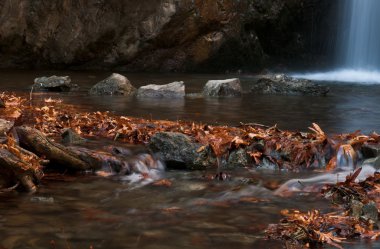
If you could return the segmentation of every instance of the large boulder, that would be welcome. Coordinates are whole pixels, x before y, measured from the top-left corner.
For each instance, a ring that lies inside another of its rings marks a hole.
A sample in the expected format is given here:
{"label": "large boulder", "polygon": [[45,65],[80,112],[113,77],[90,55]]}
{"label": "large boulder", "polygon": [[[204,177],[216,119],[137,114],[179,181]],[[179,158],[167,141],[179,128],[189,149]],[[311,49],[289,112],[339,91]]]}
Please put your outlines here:
{"label": "large boulder", "polygon": [[34,81],[33,89],[38,91],[39,90],[51,91],[58,92],[66,92],[74,90],[78,88],[78,85],[76,84],[71,83],[71,78],[68,76],[58,76],[52,75],[54,76],[47,77],[43,76],[43,77],[36,78]]}
{"label": "large boulder", "polygon": [[242,89],[239,78],[233,78],[235,79],[217,80],[211,80],[207,82],[203,90],[203,95],[213,97],[234,97],[241,96],[242,92]]}
{"label": "large boulder", "polygon": [[281,74],[279,75],[272,75],[264,76],[257,80],[257,81],[251,89],[251,92],[257,94],[280,95],[304,95],[321,96],[325,96],[329,91],[329,87],[317,84],[316,84],[309,80],[303,79],[298,79]]}
{"label": "large boulder", "polygon": [[194,141],[188,136],[181,133],[169,132],[161,132],[155,134],[150,140],[149,147],[161,160],[165,161],[169,168],[203,169],[214,166],[215,160],[210,157],[207,149],[201,150],[202,145]]}
{"label": "large boulder", "polygon": [[90,95],[124,95],[126,96],[135,94],[136,89],[126,77],[122,75],[115,73],[112,74],[112,75],[105,79],[99,82],[95,85],[89,91]]}
{"label": "large boulder", "polygon": [[185,85],[183,81],[178,81],[180,82],[175,82],[164,85],[156,85],[152,84],[145,86],[140,87],[137,92],[137,97],[146,97],[167,98],[180,98],[185,96]]}

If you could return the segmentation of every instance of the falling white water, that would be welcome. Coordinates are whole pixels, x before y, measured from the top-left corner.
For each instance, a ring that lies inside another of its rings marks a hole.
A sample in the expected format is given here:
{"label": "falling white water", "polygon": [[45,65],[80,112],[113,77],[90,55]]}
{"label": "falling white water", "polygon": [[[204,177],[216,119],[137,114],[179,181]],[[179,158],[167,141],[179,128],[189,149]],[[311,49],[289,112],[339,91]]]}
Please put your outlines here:
{"label": "falling white water", "polygon": [[380,0],[340,0],[340,23],[338,35],[337,54],[339,69],[334,71],[303,74],[294,75],[294,77],[303,78],[314,80],[348,82],[367,83],[376,84],[380,83]]}

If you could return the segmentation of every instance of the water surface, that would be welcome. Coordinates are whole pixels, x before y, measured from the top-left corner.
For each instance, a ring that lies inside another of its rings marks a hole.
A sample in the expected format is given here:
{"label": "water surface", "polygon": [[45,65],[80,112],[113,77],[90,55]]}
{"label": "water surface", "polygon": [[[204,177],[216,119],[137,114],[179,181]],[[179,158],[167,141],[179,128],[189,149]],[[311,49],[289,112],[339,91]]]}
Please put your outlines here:
{"label": "water surface", "polygon": [[[363,84],[326,82],[320,83],[330,85],[330,94],[326,97],[294,96],[262,96],[248,93],[250,88],[257,78],[256,76],[173,74],[126,74],[132,83],[137,87],[148,84],[162,84],[180,80],[185,81],[187,93],[196,93],[201,91],[207,80],[240,77],[245,93],[242,98],[207,98],[187,97],[183,99],[138,99],[134,97],[112,96],[88,96],[87,92],[91,86],[110,75],[110,72],[74,72],[36,71],[0,71],[0,91],[12,91],[28,93],[35,77],[46,75],[70,75],[73,82],[78,83],[81,88],[80,92],[58,95],[68,103],[76,104],[84,110],[93,111],[97,110],[110,111],[120,115],[125,115],[157,119],[186,120],[222,124],[237,125],[241,122],[247,123],[254,122],[269,125],[278,124],[280,128],[294,130],[306,130],[312,122],[316,122],[326,131],[332,133],[352,132],[359,129],[365,132],[380,131],[380,85],[374,84],[361,85]],[[47,95],[35,95],[34,98],[43,98]]]}
{"label": "water surface", "polygon": [[[315,208],[328,212],[329,203],[318,196],[295,196],[291,198],[276,197],[261,185],[273,181],[282,182],[295,177],[307,177],[317,173],[256,172],[250,169],[243,169],[230,172],[232,179],[226,182],[209,181],[206,176],[214,175],[215,171],[201,172],[169,171],[164,175],[174,183],[171,187],[146,185],[138,188],[119,179],[86,176],[66,179],[69,181],[44,182],[34,196],[13,192],[0,195],[0,248],[103,248],[107,249],[128,248],[222,248],[282,248],[282,243],[266,240],[263,232],[269,223],[276,223],[280,218],[279,211],[288,207],[305,211]],[[7,71],[0,73],[0,90],[28,94],[34,77],[53,74],[68,75],[81,87],[81,92],[65,94],[35,94],[33,98],[59,97],[85,111],[106,110],[123,115],[175,120],[195,120],[201,122],[236,125],[240,122],[253,122],[271,125],[277,123],[282,129],[306,130],[311,122],[318,122],[325,131],[336,133],[353,131],[360,129],[366,132],[380,129],[380,116],[379,103],[380,85],[344,85],[330,83],[331,93],[328,97],[274,96],[260,96],[246,93],[240,98],[201,98],[187,97],[183,100],[169,99],[140,99],[124,97],[101,97],[89,96],[85,93],[96,82],[108,76],[111,72],[65,72]],[[188,93],[200,92],[207,80],[236,77],[232,75],[128,74],[128,78],[137,86],[154,83],[166,83],[178,80],[185,80]],[[346,245],[346,248],[377,248],[378,243],[358,242]],[[255,76],[241,76],[243,87],[247,93],[254,82]],[[244,196],[258,198],[258,202],[244,200]]]}

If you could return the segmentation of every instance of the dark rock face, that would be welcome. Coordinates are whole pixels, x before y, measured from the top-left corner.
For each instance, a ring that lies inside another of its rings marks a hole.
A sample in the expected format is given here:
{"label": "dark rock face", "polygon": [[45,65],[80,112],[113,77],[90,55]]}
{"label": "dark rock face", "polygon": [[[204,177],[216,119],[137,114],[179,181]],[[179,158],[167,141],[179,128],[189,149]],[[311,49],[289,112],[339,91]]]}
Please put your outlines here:
{"label": "dark rock face", "polygon": [[327,36],[318,31],[326,29],[327,11],[335,1],[327,0],[246,0],[239,1],[231,0],[167,0],[163,1],[151,0],[142,1],[128,0],[95,0],[81,1],[61,0],[41,1],[19,0],[2,0],[0,4],[0,52],[1,56],[0,67],[29,68],[41,68],[45,67],[87,69],[102,68],[136,71],[183,71],[228,70],[246,69],[251,71],[268,65],[277,64],[287,60],[303,62],[312,58],[315,62],[315,54],[320,54],[320,40]]}
{"label": "dark rock face", "polygon": [[90,95],[123,95],[127,96],[134,95],[136,91],[135,87],[133,86],[127,78],[122,75],[114,73],[109,77],[99,82],[95,85],[89,91]]}
{"label": "dark rock face", "polygon": [[218,80],[212,80],[207,82],[203,90],[203,95],[213,97],[236,97],[241,96],[242,92],[242,88],[239,79],[235,78],[236,79]]}
{"label": "dark rock face", "polygon": [[55,76],[35,78],[33,87],[35,91],[36,90],[40,90],[58,92],[65,92],[72,91],[78,89],[78,85],[76,84],[71,83],[71,78],[68,76],[57,76],[53,75]]}
{"label": "dark rock face", "polygon": [[308,80],[292,78],[285,75],[269,75],[271,76],[266,76],[259,79],[254,85],[251,89],[251,92],[255,94],[283,95],[304,95],[321,96],[325,96],[329,91],[329,87],[325,86],[314,83],[312,81]]}

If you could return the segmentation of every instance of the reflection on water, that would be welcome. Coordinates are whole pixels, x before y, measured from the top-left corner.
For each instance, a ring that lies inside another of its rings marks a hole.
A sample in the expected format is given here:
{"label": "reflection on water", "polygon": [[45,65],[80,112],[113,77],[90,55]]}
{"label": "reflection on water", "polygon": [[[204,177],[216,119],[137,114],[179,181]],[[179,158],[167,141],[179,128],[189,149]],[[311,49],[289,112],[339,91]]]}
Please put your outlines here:
{"label": "reflection on water", "polygon": [[346,69],[340,69],[335,71],[311,73],[295,74],[293,75],[294,77],[307,79],[320,81],[341,82],[345,82],[365,84],[380,84],[380,72],[375,70],[368,70],[362,69],[364,70]]}
{"label": "reflection on water", "polygon": [[[275,196],[269,191],[250,183],[249,178],[257,178],[257,173],[245,170],[231,172],[232,180],[227,182],[211,182],[202,176],[214,172],[166,172],[166,177],[174,184],[170,187],[147,185],[136,189],[120,179],[109,179],[98,177],[89,177],[79,178],[69,182],[45,182],[34,196],[17,193],[0,194],[0,248],[116,248],[282,248],[282,244],[264,240],[263,231],[269,223],[277,222],[280,218],[279,211],[285,208],[297,208],[304,211],[314,208],[324,210],[328,207],[327,201],[311,196],[295,196],[289,199]],[[129,115],[159,119],[184,120],[193,120],[212,123],[235,124],[242,122],[255,122],[271,125],[277,122],[281,128],[305,130],[312,122],[318,122],[324,130],[331,132],[342,132],[360,129],[366,131],[379,130],[380,126],[379,104],[380,86],[331,85],[331,95],[327,97],[309,97],[261,96],[246,94],[241,98],[223,99],[188,97],[182,100],[176,99],[138,99],[126,97],[99,97],[87,96],[86,92],[93,84],[109,75],[105,72],[32,72],[0,72],[0,90],[11,90],[27,94],[34,78],[42,75],[67,74],[81,86],[81,92],[55,96],[88,111],[108,110],[121,115]],[[127,75],[136,86],[152,83],[166,83],[178,80],[184,80],[190,93],[199,92],[208,79],[223,79],[226,75]],[[306,175],[279,173],[264,173],[258,178],[283,182],[292,178]],[[367,244],[363,242],[346,246],[346,248],[375,248],[379,244]],[[255,78],[246,76],[242,78],[244,90],[248,91]],[[243,199],[247,196],[258,198],[257,202],[252,199]],[[36,93],[35,99],[47,97]]]}

